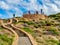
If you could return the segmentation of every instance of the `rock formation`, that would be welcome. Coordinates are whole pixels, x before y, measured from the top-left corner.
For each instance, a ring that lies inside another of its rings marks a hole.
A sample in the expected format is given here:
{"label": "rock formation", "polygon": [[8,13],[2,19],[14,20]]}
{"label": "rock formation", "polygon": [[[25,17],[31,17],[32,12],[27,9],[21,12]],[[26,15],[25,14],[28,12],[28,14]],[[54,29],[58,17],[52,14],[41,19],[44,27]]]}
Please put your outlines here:
{"label": "rock formation", "polygon": [[37,10],[35,14],[31,14],[29,10],[28,13],[29,14],[25,14],[24,13],[23,18],[25,18],[29,20],[36,20],[45,19],[49,16],[47,16],[44,14],[43,13],[41,9],[41,14],[37,13],[39,12]]}

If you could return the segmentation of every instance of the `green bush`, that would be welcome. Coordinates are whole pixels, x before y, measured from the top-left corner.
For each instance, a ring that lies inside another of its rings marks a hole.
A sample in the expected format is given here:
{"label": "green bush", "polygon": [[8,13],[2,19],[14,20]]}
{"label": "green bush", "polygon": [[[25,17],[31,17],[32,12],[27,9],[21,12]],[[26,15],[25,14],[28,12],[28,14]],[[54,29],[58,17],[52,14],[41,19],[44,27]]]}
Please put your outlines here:
{"label": "green bush", "polygon": [[35,28],[39,28],[41,26],[36,24],[34,26]]}
{"label": "green bush", "polygon": [[31,22],[27,22],[28,25],[33,25],[35,23]]}
{"label": "green bush", "polygon": [[33,33],[33,30],[29,29],[31,28],[26,27],[21,29],[23,29],[23,30],[31,34]]}
{"label": "green bush", "polygon": [[49,30],[50,31],[57,35],[58,35],[58,32],[55,27],[50,27]]}
{"label": "green bush", "polygon": [[57,44],[60,45],[60,42]]}
{"label": "green bush", "polygon": [[51,21],[47,20],[46,22],[45,20],[46,26],[50,26],[55,24]]}
{"label": "green bush", "polygon": [[41,26],[45,26],[46,25],[45,20],[43,20],[39,22],[41,25]]}
{"label": "green bush", "polygon": [[3,45],[5,45],[5,42],[6,42],[10,45],[12,44],[13,38],[12,36],[12,38],[8,38],[7,35],[3,34],[5,35],[1,35],[0,33],[0,38],[4,43]]}
{"label": "green bush", "polygon": [[59,41],[51,39],[47,40],[48,43],[53,44],[56,45],[54,44],[58,45],[59,43]]}
{"label": "green bush", "polygon": [[34,23],[31,21],[21,21],[19,22],[26,23],[29,25],[33,25]]}
{"label": "green bush", "polygon": [[0,26],[0,30],[3,30],[2,26],[1,28]]}

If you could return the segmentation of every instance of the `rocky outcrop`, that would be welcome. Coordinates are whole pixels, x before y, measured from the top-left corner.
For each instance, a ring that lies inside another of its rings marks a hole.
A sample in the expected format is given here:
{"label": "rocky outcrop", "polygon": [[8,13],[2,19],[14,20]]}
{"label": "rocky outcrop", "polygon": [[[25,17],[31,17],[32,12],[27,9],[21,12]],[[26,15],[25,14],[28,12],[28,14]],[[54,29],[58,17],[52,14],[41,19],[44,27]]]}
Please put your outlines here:
{"label": "rocky outcrop", "polygon": [[43,14],[25,14],[24,13],[23,18],[26,18],[28,20],[37,20],[49,18],[45,15]]}

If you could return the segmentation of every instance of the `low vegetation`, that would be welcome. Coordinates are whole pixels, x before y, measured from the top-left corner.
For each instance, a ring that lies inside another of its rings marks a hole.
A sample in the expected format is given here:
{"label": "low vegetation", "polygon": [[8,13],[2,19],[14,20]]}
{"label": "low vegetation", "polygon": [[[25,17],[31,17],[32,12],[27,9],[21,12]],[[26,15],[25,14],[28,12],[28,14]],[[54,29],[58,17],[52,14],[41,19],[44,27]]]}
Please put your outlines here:
{"label": "low vegetation", "polygon": [[9,36],[8,38],[6,34],[2,35],[0,33],[0,45],[12,45],[13,39],[13,37],[9,38]]}
{"label": "low vegetation", "polygon": [[0,27],[0,45],[12,45],[12,43],[14,38],[14,34],[10,34],[9,32],[6,32],[4,28]]}
{"label": "low vegetation", "polygon": [[3,30],[2,26],[1,28],[0,26],[0,30]]}
{"label": "low vegetation", "polygon": [[58,35],[59,34],[57,29],[56,28],[51,26],[48,31],[54,32],[53,33],[53,34]]}
{"label": "low vegetation", "polygon": [[[25,25],[22,29],[27,32],[31,34],[32,35],[33,33],[33,36],[36,40],[38,44],[39,45],[60,45],[59,39],[60,41],[59,37],[60,39],[60,30],[59,32],[60,28],[60,23],[59,25],[60,21],[60,13],[57,14],[55,14],[48,16],[48,18],[44,20],[40,20],[35,22],[34,20],[30,21],[26,21],[24,20],[17,22],[20,23],[27,24],[28,27],[25,27]],[[35,31],[36,30],[38,31]],[[51,38],[52,38],[52,39],[51,40]],[[54,38],[55,38],[55,39],[54,40]],[[56,39],[57,39],[57,40],[56,41]]]}
{"label": "low vegetation", "polygon": [[33,31],[33,30],[27,27],[22,28],[23,30],[31,34],[35,33]]}
{"label": "low vegetation", "polygon": [[[32,20],[32,21],[29,20],[29,21],[27,21],[26,20],[21,18],[21,19],[19,18],[19,22],[13,22],[14,25],[16,25],[20,28],[30,34],[35,38],[36,42],[38,43],[38,45],[60,45],[60,13],[57,14],[49,15],[48,18],[43,20],[42,19],[39,19],[39,21]],[[9,45],[10,44],[11,45],[12,42],[13,41],[13,38],[8,38],[7,36],[4,35],[0,35],[0,37],[1,39],[0,40],[3,41],[0,44],[2,45]],[[18,26],[17,24],[22,24]],[[1,27],[0,29],[2,29]],[[8,42],[7,44],[6,42]],[[4,44],[5,42],[6,44]],[[28,20],[28,19],[27,19]],[[22,26],[21,26],[22,25]],[[3,42],[4,41],[4,42]]]}

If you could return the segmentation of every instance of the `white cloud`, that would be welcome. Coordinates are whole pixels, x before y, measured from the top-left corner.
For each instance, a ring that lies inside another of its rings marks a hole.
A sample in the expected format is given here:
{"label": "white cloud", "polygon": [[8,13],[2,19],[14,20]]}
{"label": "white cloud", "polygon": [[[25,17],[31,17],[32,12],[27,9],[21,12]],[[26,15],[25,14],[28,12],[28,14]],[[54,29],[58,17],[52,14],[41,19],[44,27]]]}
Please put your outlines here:
{"label": "white cloud", "polygon": [[[55,10],[53,11],[58,11],[58,7],[54,4],[50,4],[52,3],[48,4],[45,5],[48,5],[49,5],[51,9]],[[48,7],[49,6],[47,6],[47,7]]]}
{"label": "white cloud", "polygon": [[5,0],[8,2],[6,3],[15,4],[19,4],[20,0]]}
{"label": "white cloud", "polygon": [[27,8],[27,10],[33,10],[37,11],[35,10],[39,11],[41,11],[39,10],[43,7],[41,5],[37,4],[37,0],[30,0],[30,2]]}
{"label": "white cloud", "polygon": [[10,9],[9,5],[4,2],[5,1],[0,1],[0,8],[5,9]]}
{"label": "white cloud", "polygon": [[58,7],[55,5],[53,4],[51,5],[54,11],[58,11]]}
{"label": "white cloud", "polygon": [[[23,0],[12,0],[14,1],[10,0],[6,0],[8,4],[8,6],[4,1],[3,7],[7,6],[6,7],[7,10],[9,7],[12,8],[14,8],[14,5],[19,5],[27,9],[28,10],[39,10],[43,7],[41,5],[37,5],[36,1],[37,3],[37,0],[30,0],[30,3],[26,2]],[[11,3],[13,5],[10,7]]]}
{"label": "white cloud", "polygon": [[15,8],[16,12],[16,14],[15,12],[16,16],[20,16],[24,13],[22,11],[17,8]]}
{"label": "white cloud", "polygon": [[3,15],[1,14],[0,14],[1,17]]}
{"label": "white cloud", "polygon": [[44,0],[43,2],[45,10],[47,10],[47,14],[57,13],[60,12],[59,9],[60,11],[60,6],[59,8],[60,4],[60,1],[56,0],[52,0],[54,1],[54,3],[50,0]]}
{"label": "white cloud", "polygon": [[47,8],[44,4],[43,9],[45,14],[47,14],[48,10],[48,6]]}
{"label": "white cloud", "polygon": [[54,0],[55,4],[57,4],[58,8],[60,8],[60,1],[56,0],[55,2]]}
{"label": "white cloud", "polygon": [[[54,0],[54,2],[57,3],[55,4],[51,2],[51,0],[41,0],[43,4],[43,6],[41,4],[37,4],[38,3],[37,0],[29,0],[30,2],[27,2],[25,0],[6,0],[6,2],[3,1],[0,1],[0,7],[1,9],[5,9],[8,15],[9,15],[9,17],[12,17],[12,15],[13,13],[12,12],[9,12],[9,10],[14,10],[16,14],[16,16],[21,16],[23,14],[23,10],[21,10],[21,7],[23,7],[25,10],[33,10],[33,11],[36,11],[37,10],[37,11],[40,11],[41,7],[44,10],[45,14],[51,14],[52,13],[60,12],[60,1]],[[56,4],[58,4],[56,5]],[[18,6],[19,5],[19,6]],[[57,6],[58,5],[58,6]],[[59,7],[59,8],[58,8]]]}

